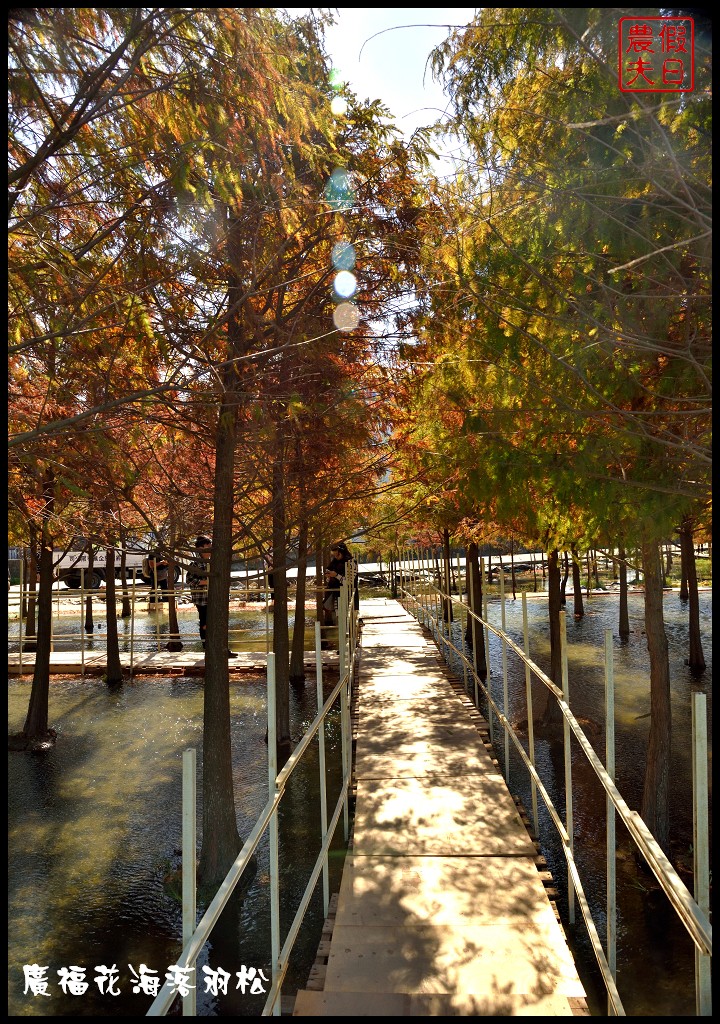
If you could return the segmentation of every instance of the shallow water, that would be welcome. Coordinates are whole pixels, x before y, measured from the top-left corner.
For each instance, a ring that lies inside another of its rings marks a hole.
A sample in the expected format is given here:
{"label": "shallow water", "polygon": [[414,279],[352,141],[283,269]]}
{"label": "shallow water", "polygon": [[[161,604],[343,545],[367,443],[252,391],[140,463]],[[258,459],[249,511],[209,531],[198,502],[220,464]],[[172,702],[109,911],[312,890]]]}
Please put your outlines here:
{"label": "shallow water", "polygon": [[[181,792],[182,752],[190,746],[198,749],[198,823],[202,825],[202,683],[194,679],[142,679],[111,692],[103,683],[89,678],[52,681],[49,718],[59,734],[55,748],[40,754],[9,753],[9,1015],[144,1015],[153,998],[132,992],[132,972],[143,963],[163,977],[181,950],[181,904],[162,881],[178,865],[181,842]],[[198,1016],[259,1015],[266,997],[231,991],[241,966],[260,968],[269,979],[268,836],[259,847],[257,869],[239,906],[225,913],[198,963],[226,970],[232,978],[229,996],[215,998],[198,991]],[[237,818],[241,837],[248,835],[267,799],[266,699],[264,679],[231,683],[231,712]],[[317,744],[302,771],[293,775],[280,813],[283,940],[320,847]],[[285,992],[303,986],[316,952],[323,916],[321,895],[317,892],[298,940]],[[314,679],[303,694],[292,694],[293,735],[298,738],[316,714]],[[9,725],[11,733],[20,729],[27,709],[30,682],[14,680],[9,683]],[[327,730],[326,753],[333,780],[328,798],[333,807],[339,790],[339,735],[336,715]],[[62,995],[57,970],[77,965],[86,967],[90,986],[83,995]],[[48,966],[49,996],[25,994],[25,964]],[[94,981],[96,965],[118,966],[120,996],[101,995]],[[343,852],[342,824],[331,855],[333,891],[338,888]]]}

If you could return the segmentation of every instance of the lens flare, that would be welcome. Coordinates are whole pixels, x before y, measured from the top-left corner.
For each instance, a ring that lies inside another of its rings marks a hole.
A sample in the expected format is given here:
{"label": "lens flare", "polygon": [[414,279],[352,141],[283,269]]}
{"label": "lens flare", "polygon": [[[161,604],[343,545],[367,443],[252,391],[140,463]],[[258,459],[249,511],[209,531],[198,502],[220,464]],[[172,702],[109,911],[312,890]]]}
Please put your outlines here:
{"label": "lens flare", "polygon": [[358,326],[360,319],[360,314],[356,306],[350,302],[343,302],[336,307],[333,314],[333,321],[337,329],[344,332],[349,332]]}
{"label": "lens flare", "polygon": [[348,107],[346,100],[339,96],[337,96],[332,99],[330,110],[335,117],[341,117],[346,114]]}
{"label": "lens flare", "polygon": [[356,257],[354,248],[350,242],[338,242],[333,247],[331,254],[331,260],[333,267],[337,270],[342,270],[351,271],[355,265]]}
{"label": "lens flare", "polygon": [[357,289],[357,282],[355,276],[348,271],[342,270],[336,276],[333,283],[333,287],[335,292],[340,298],[347,299],[351,298],[355,293]]}
{"label": "lens flare", "polygon": [[324,189],[324,198],[335,212],[347,212],[351,210],[354,202],[354,193],[348,172],[341,168],[336,168],[332,173]]}

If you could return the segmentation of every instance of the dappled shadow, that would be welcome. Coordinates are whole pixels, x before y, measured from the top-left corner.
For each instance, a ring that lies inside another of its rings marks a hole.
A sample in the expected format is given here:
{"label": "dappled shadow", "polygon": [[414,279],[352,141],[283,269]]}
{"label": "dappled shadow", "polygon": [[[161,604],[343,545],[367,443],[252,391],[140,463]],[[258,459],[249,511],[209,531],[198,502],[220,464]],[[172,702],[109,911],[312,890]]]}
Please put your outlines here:
{"label": "dappled shadow", "polygon": [[383,992],[450,996],[436,1005],[439,1015],[453,1010],[458,1014],[513,1015],[522,1007],[537,1005],[537,1012],[554,1012],[548,1007],[555,993],[577,997],[584,995],[564,939],[531,859],[499,857],[363,857],[355,854],[345,867],[325,985],[326,991]]}
{"label": "dappled shadow", "polygon": [[407,629],[411,644],[399,642],[400,616],[397,623],[389,615],[376,622],[364,614],[370,633],[364,632],[357,718],[356,780],[357,790],[352,852],[344,872],[325,980],[325,993],[363,993],[363,1013],[383,1012],[372,996],[390,992],[404,1001],[388,1004],[393,1015],[463,1015],[568,1014],[567,998],[584,996],[563,932],[549,901],[535,863],[536,852],[506,786],[479,733],[439,665],[436,651],[415,627]]}

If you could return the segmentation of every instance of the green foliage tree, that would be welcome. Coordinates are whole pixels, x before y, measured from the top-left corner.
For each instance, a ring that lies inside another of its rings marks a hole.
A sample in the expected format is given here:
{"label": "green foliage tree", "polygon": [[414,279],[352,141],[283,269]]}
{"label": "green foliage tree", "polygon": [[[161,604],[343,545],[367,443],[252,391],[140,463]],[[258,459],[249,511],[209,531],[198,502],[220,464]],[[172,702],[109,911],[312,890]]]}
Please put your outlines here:
{"label": "green foliage tree", "polygon": [[[476,158],[442,198],[447,217],[428,238],[428,290],[417,312],[417,326],[438,369],[433,371],[464,416],[463,432],[483,437],[483,471],[492,482],[502,482],[505,503],[517,511],[521,481],[536,504],[534,536],[544,537],[549,550],[590,541],[617,518],[617,506],[633,505],[624,540],[637,545],[668,536],[690,504],[707,501],[710,493],[710,109],[708,40],[697,40],[696,92],[680,97],[660,93],[651,103],[617,89],[617,26],[614,12],[604,9],[484,9],[467,29],[455,32],[433,57],[436,71],[444,75],[456,113],[452,124]],[[664,685],[661,605],[650,604],[647,623],[652,679]],[[663,842],[663,813],[647,805],[648,824]],[[647,789],[661,767],[651,758]]]}

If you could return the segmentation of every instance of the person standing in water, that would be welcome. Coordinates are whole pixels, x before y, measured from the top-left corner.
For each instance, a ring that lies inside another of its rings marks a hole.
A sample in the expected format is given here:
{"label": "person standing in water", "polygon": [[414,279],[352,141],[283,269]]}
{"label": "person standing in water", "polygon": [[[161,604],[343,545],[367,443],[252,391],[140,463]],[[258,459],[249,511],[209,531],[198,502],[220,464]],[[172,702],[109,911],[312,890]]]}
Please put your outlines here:
{"label": "person standing in water", "polygon": [[[197,608],[199,620],[199,629],[203,650],[206,650],[207,634],[207,616],[209,565],[212,548],[212,539],[205,535],[199,535],[195,542],[196,556],[190,564],[187,574],[187,580],[190,586],[192,599]],[[227,649],[227,658],[236,658],[237,654]]]}

